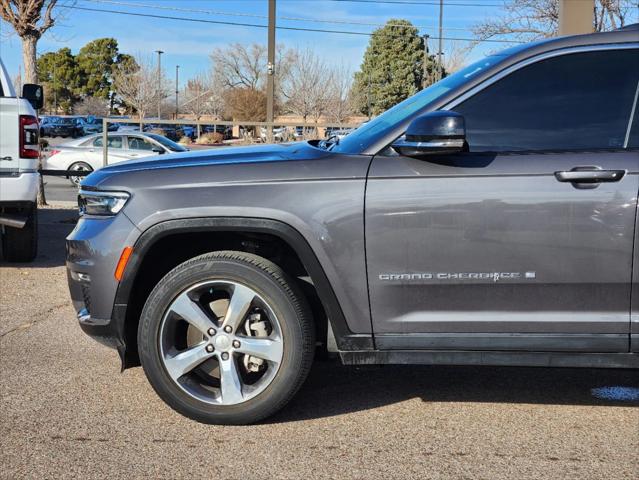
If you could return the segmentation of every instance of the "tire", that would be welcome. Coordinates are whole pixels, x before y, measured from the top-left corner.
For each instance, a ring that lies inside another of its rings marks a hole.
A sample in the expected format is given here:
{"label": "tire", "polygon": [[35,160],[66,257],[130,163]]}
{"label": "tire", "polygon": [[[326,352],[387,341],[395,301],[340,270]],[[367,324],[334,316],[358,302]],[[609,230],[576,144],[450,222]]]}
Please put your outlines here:
{"label": "tire", "polygon": [[30,211],[26,224],[23,228],[4,227],[4,233],[2,236],[2,246],[4,259],[9,262],[30,262],[34,260],[37,255],[38,233],[37,208],[34,204]]}
{"label": "tire", "polygon": [[[221,251],[202,255],[182,263],[167,274],[156,286],[149,296],[143,309],[138,330],[138,351],[145,374],[157,394],[173,409],[195,421],[211,424],[247,424],[259,421],[275,413],[288,403],[304,382],[312,364],[315,347],[315,331],[311,314],[306,300],[294,281],[274,263],[258,256],[242,252]],[[207,359],[193,367],[173,369],[173,361],[186,350],[204,352],[203,348],[210,348]],[[229,308],[222,314],[206,309],[217,302],[232,304],[243,292],[251,292],[245,308],[236,308],[243,314],[229,315]],[[208,322],[195,329],[193,321],[186,322],[177,312],[190,312],[184,318],[192,315],[192,310],[181,310],[184,301],[207,311],[205,321],[213,322],[213,329]],[[242,353],[252,342],[268,342],[273,362]],[[228,299],[216,299],[229,284],[233,287]],[[230,322],[237,317],[237,330],[228,330],[227,316]],[[194,329],[196,341],[190,344],[183,341]],[[250,334],[258,325],[263,331],[262,338]],[[248,367],[255,368],[259,361],[261,370],[251,371]],[[229,377],[238,380],[232,389]],[[180,349],[174,346],[175,339],[180,339]],[[258,378],[250,385],[252,374]]]}
{"label": "tire", "polygon": [[85,162],[79,161],[81,162],[75,162],[71,165],[69,167],[67,171],[67,177],[72,184],[77,187],[80,183],[84,177],[79,176],[75,176],[71,173],[74,171],[85,171],[92,172],[93,168]]}

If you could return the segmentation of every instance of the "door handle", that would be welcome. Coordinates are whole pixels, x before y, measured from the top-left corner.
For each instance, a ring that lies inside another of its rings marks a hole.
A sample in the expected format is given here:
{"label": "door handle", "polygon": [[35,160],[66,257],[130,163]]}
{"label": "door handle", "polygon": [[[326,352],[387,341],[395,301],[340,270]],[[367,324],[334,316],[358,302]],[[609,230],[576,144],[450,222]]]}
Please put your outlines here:
{"label": "door handle", "polygon": [[558,171],[554,174],[556,179],[560,182],[569,182],[575,184],[580,184],[579,188],[596,188],[600,183],[607,182],[619,182],[625,175],[627,170],[604,170],[599,167],[593,166],[586,166],[582,167],[576,167],[568,171]]}
{"label": "door handle", "polygon": [[13,160],[11,156],[6,156],[1,158],[0,159],[0,160],[5,161],[11,161]]}

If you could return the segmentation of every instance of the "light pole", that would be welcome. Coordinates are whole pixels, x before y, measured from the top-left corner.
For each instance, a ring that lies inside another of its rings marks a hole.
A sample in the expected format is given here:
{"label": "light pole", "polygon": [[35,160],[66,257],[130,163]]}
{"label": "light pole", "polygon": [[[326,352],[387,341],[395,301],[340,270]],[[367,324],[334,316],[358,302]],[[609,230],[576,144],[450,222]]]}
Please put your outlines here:
{"label": "light pole", "polygon": [[157,90],[158,110],[158,119],[161,119],[161,55],[165,52],[161,50],[157,50],[154,52],[158,54],[158,65]]}
{"label": "light pole", "polygon": [[275,43],[276,27],[276,0],[269,0],[268,5],[268,23],[267,70],[267,103],[266,120],[268,123],[266,132],[268,142],[272,142],[272,132],[274,117],[274,85],[275,63],[275,51],[276,47]]}
{"label": "light pole", "polygon": [[176,65],[175,74],[175,118],[177,121],[178,117],[178,96],[179,92],[178,87],[179,69],[180,65]]}
{"label": "light pole", "polygon": [[56,60],[54,56],[53,67],[53,83],[54,103],[54,115],[57,115],[57,90],[56,69]]}
{"label": "light pole", "polygon": [[442,80],[443,72],[442,60],[443,26],[443,16],[444,0],[440,0],[439,17],[439,31],[438,54],[438,81]]}

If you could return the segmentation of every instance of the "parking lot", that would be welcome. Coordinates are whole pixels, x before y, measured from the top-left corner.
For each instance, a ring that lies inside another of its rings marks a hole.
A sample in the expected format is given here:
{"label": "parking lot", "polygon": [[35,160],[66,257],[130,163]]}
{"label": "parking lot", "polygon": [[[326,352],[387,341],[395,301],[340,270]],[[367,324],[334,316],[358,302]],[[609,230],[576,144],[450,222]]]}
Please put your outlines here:
{"label": "parking lot", "polygon": [[307,382],[289,406],[265,423],[244,428],[200,425],[178,415],[157,398],[139,368],[120,373],[117,353],[91,340],[80,331],[67,295],[64,262],[64,238],[75,223],[75,210],[57,205],[40,210],[40,255],[33,264],[0,265],[2,308],[0,325],[1,395],[0,449],[2,461],[1,478],[28,478],[296,478],[505,478],[635,479],[639,470],[639,375],[636,371],[521,368],[395,366],[354,368],[327,361],[317,362]]}

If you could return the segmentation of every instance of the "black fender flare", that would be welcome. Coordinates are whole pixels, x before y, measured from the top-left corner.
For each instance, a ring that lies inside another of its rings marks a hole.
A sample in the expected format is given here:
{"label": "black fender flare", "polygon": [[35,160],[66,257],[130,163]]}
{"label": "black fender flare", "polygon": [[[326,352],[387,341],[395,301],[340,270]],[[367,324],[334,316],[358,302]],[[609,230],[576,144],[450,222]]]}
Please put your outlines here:
{"label": "black fender flare", "polygon": [[269,219],[245,217],[206,217],[196,218],[168,220],[150,227],[142,233],[134,245],[132,253],[125,270],[123,278],[117,289],[113,314],[114,320],[123,327],[126,320],[126,309],[139,269],[146,254],[157,241],[164,237],[178,233],[212,232],[217,231],[229,232],[260,233],[272,235],[287,243],[296,253],[311,278],[328,317],[337,346],[340,351],[353,351],[372,350],[374,347],[372,334],[363,334],[353,333],[350,329],[334,291],[317,257],[309,244],[300,232],[284,222]]}

